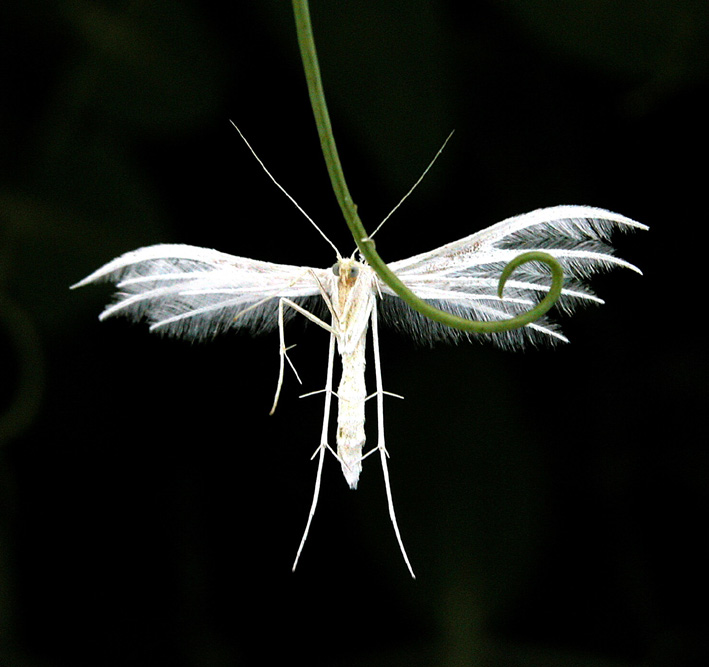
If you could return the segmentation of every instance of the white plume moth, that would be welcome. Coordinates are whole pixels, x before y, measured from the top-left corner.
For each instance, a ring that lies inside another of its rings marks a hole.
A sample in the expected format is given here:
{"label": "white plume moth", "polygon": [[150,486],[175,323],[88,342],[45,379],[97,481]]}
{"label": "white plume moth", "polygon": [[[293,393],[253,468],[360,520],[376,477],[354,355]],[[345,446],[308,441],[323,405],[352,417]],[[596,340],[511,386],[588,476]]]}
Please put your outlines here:
{"label": "white plume moth", "polygon": [[[378,334],[379,317],[420,341],[453,340],[472,335],[428,319],[404,303],[359,256],[343,257],[317,226],[266,170],[269,176],[336,251],[336,264],[326,269],[269,263],[188,245],[164,244],[141,248],[118,257],[79,282],[73,288],[106,279],[117,283],[116,301],[101,313],[100,320],[117,314],[148,322],[152,331],[189,339],[206,339],[227,329],[246,329],[258,334],[278,328],[280,343],[280,371],[271,414],[277,406],[288,358],[284,332],[286,320],[298,313],[330,333],[323,416],[314,493],[307,522],[292,569],[297,566],[317,505],[325,455],[330,450],[340,463],[346,482],[355,490],[365,458],[378,451],[383,471],[389,513],[399,546],[410,573],[414,576],[397,524],[388,473],[383,410],[384,394]],[[496,295],[501,269],[522,251],[541,250],[555,257],[564,268],[565,284],[558,304],[567,313],[583,302],[603,303],[582,281],[597,271],[621,266],[641,273],[637,267],[615,256],[607,241],[613,230],[648,229],[644,225],[619,214],[595,207],[564,205],[541,209],[504,220],[488,228],[428,252],[388,264],[390,269],[419,297],[441,309],[466,318],[485,321],[504,320],[530,309],[549,288],[549,275],[540,262],[524,263],[506,283],[504,299]],[[488,336],[497,344],[512,350],[531,342],[568,342],[557,326],[545,317],[521,328]],[[367,330],[371,325],[378,435],[377,445],[365,452],[365,354]],[[336,452],[329,445],[329,420],[333,395],[338,401]],[[340,356],[342,371],[337,392],[333,391],[335,348]],[[327,321],[311,311],[316,300],[325,302]],[[265,166],[249,147],[265,171]]]}

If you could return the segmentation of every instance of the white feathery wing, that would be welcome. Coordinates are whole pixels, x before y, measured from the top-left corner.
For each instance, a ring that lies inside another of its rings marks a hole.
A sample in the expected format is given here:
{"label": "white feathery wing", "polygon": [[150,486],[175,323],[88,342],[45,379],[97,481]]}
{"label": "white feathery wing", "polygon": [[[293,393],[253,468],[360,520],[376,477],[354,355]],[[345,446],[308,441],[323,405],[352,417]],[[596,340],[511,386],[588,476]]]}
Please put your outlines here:
{"label": "white feathery wing", "polygon": [[[504,299],[497,298],[498,281],[504,265],[523,252],[538,250],[550,254],[560,262],[564,271],[564,287],[557,305],[568,313],[584,302],[603,303],[583,281],[595,272],[621,266],[642,273],[637,267],[615,256],[608,242],[613,231],[637,229],[648,230],[647,226],[624,216],[601,208],[573,205],[562,205],[539,209],[507,219],[471,235],[428,252],[388,264],[389,268],[420,298],[441,309],[469,319],[484,321],[504,320],[527,311],[545,295],[551,285],[550,274],[545,264],[533,262],[521,265],[505,284]],[[428,342],[474,336],[431,320],[412,310],[383,285],[381,289],[384,296],[383,319],[418,339]],[[520,348],[528,342],[569,342],[556,324],[544,317],[522,328],[498,334],[475,336],[508,348]]]}
{"label": "white feathery wing", "polygon": [[[444,310],[475,320],[503,320],[530,309],[549,289],[550,277],[544,266],[535,262],[520,266],[506,283],[504,298],[499,300],[496,290],[501,270],[516,254],[539,249],[554,256],[564,267],[565,284],[559,304],[567,313],[582,302],[603,303],[582,280],[598,271],[620,266],[641,273],[637,267],[617,257],[606,241],[614,230],[649,229],[646,225],[601,208],[567,205],[540,209],[502,221],[467,237],[413,257],[389,263],[390,267],[416,295]],[[75,288],[107,279],[117,284],[117,300],[100,314],[100,319],[122,314],[136,320],[147,319],[151,331],[192,339],[205,339],[230,328],[243,328],[257,334],[277,328],[278,299],[287,298],[299,303],[319,296],[333,274],[331,270],[272,263],[240,257],[210,249],[180,244],[159,244],[124,253],[71,287]],[[555,324],[544,319],[504,334],[472,335],[425,318],[399,299],[389,287],[377,279],[375,288],[383,297],[378,306],[384,320],[422,342],[473,336],[516,348],[529,341],[568,342]]]}
{"label": "white feathery wing", "polygon": [[150,325],[150,330],[194,340],[207,339],[229,328],[244,328],[258,334],[277,328],[278,299],[285,297],[296,300],[319,295],[318,283],[313,277],[323,278],[327,270],[277,264],[238,257],[210,249],[180,244],[161,244],[142,248],[124,254],[108,263],[76,284],[72,288],[103,280],[115,281],[118,290],[116,302],[105,309],[100,316],[101,321],[113,315],[125,315],[136,320],[146,319]]}
{"label": "white feathery wing", "polygon": [[[279,327],[281,362],[275,409],[287,358],[283,323],[297,312],[329,331],[331,336],[319,461],[313,502],[294,565],[298,562],[315,510],[318,497],[324,453],[329,449],[328,434],[335,342],[344,368],[339,388],[337,456],[350,487],[356,488],[362,459],[375,450],[380,452],[391,520],[406,564],[414,576],[396,522],[389,483],[383,428],[383,391],[378,344],[377,315],[414,338],[425,342],[475,336],[425,318],[396,296],[364,262],[339,257],[334,267],[325,269],[276,264],[234,256],[213,250],[184,245],[156,245],[129,252],[102,267],[72,287],[103,280],[117,283],[117,300],[102,312],[100,319],[119,314],[149,322],[151,331],[193,339],[205,339],[229,328],[242,328],[258,334]],[[619,266],[641,272],[634,265],[616,257],[607,242],[612,231],[648,228],[624,216],[598,208],[582,206],[555,206],[512,217],[486,229],[432,251],[388,264],[406,285],[421,298],[442,309],[475,320],[503,320],[527,310],[546,294],[551,280],[545,265],[532,262],[519,267],[507,282],[503,300],[496,295],[498,280],[504,266],[521,251],[540,250],[553,255],[564,267],[565,284],[559,304],[568,313],[580,302],[602,303],[583,282],[594,272]],[[366,332],[371,321],[375,364],[379,440],[377,446],[364,454],[364,355]],[[555,324],[546,318],[506,333],[477,336],[510,348],[545,340],[551,343],[567,340]],[[312,312],[312,306],[325,304],[328,323]]]}

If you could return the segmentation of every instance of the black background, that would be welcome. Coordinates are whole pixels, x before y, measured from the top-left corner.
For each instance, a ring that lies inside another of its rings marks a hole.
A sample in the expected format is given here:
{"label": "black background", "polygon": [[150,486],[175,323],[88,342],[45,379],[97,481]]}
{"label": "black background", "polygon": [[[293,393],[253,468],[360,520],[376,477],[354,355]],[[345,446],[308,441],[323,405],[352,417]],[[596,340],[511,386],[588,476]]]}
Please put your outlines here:
{"label": "black background", "polygon": [[407,397],[385,405],[392,486],[402,534],[418,578],[410,580],[389,524],[379,462],[368,458],[357,493],[349,491],[334,460],[327,460],[318,511],[297,572],[290,571],[311,498],[323,400],[296,398],[323,385],[328,334],[297,321],[287,332],[303,388],[288,374],[279,410],[268,417],[278,366],[277,338],[227,335],[201,346],[161,338],[121,319],[99,324],[96,317],[111,295],[108,286],[70,292],[67,287],[119,253],[156,242],[188,243],[270,261],[325,267],[335,261],[331,250],[262,172],[228,121],[237,122],[274,175],[347,255],[353,248],[321,162],[287,1],[4,1],[0,14],[0,662],[3,666],[248,665],[304,660],[313,665],[689,666],[707,664],[707,478],[704,293],[709,10],[704,2],[665,0],[312,1],[313,20],[331,112],[349,185],[370,230],[408,190],[452,128],[457,132],[430,174],[379,234],[376,247],[385,259],[399,259],[461,237],[511,215],[552,204],[575,203],[607,207],[650,225],[651,231],[617,237],[618,254],[643,268],[644,277],[619,270],[593,281],[606,303],[563,320],[570,346],[508,354],[488,345],[424,348],[388,331],[381,335],[385,387]]}

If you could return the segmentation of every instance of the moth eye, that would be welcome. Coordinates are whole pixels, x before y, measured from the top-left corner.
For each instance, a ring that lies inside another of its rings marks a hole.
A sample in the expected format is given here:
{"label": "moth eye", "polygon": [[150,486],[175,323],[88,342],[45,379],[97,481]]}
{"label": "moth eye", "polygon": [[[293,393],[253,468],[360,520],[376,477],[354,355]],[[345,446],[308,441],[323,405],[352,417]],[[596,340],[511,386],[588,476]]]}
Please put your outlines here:
{"label": "moth eye", "polygon": [[352,266],[349,271],[349,275],[352,279],[357,277],[359,272],[359,268],[356,266]]}
{"label": "moth eye", "polygon": [[334,275],[339,277],[340,273],[340,267],[339,263],[340,262],[336,263],[332,266],[332,270]]}

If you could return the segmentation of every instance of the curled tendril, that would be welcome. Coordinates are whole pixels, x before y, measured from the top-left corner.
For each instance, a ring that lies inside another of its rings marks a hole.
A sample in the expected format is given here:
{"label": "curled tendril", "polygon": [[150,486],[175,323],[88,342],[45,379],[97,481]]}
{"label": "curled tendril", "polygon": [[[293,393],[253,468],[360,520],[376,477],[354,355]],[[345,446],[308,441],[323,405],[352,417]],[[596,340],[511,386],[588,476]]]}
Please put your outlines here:
{"label": "curled tendril", "polygon": [[504,268],[500,277],[498,285],[498,297],[502,298],[504,285],[515,269],[523,264],[534,261],[542,262],[550,268],[552,276],[552,284],[544,299],[531,309],[513,318],[495,323],[496,324],[510,325],[506,330],[531,323],[545,314],[560,298],[563,286],[564,276],[563,269],[558,260],[548,253],[540,251],[530,251],[521,254],[512,259]]}
{"label": "curled tendril", "polygon": [[475,333],[498,333],[522,327],[540,318],[554,305],[561,295],[564,276],[561,264],[550,254],[539,251],[529,251],[516,256],[503,269],[498,283],[497,296],[502,298],[504,286],[514,270],[523,264],[534,261],[542,262],[550,268],[552,276],[551,287],[543,299],[531,309],[512,318],[496,321],[475,321],[440,310],[413,294],[396,275],[387,266],[372,247],[373,243],[367,240],[358,245],[370,265],[385,282],[410,306],[431,319],[451,327]]}
{"label": "curled tendril", "polygon": [[419,298],[391,271],[375,250],[374,241],[370,239],[363,226],[347,186],[335,142],[324,94],[311,23],[308,0],[293,0],[293,6],[299,45],[312,107],[323,153],[333,189],[348,226],[363,257],[383,281],[410,306],[430,319],[454,328],[477,333],[499,333],[524,326],[538,319],[548,311],[560,297],[563,283],[563,270],[559,262],[550,254],[538,251],[522,253],[509,262],[503,269],[498,286],[498,296],[502,297],[504,285],[514,270],[521,265],[533,261],[539,261],[550,267],[552,274],[552,285],[544,299],[528,311],[509,319],[485,322],[466,319],[441,310]]}

